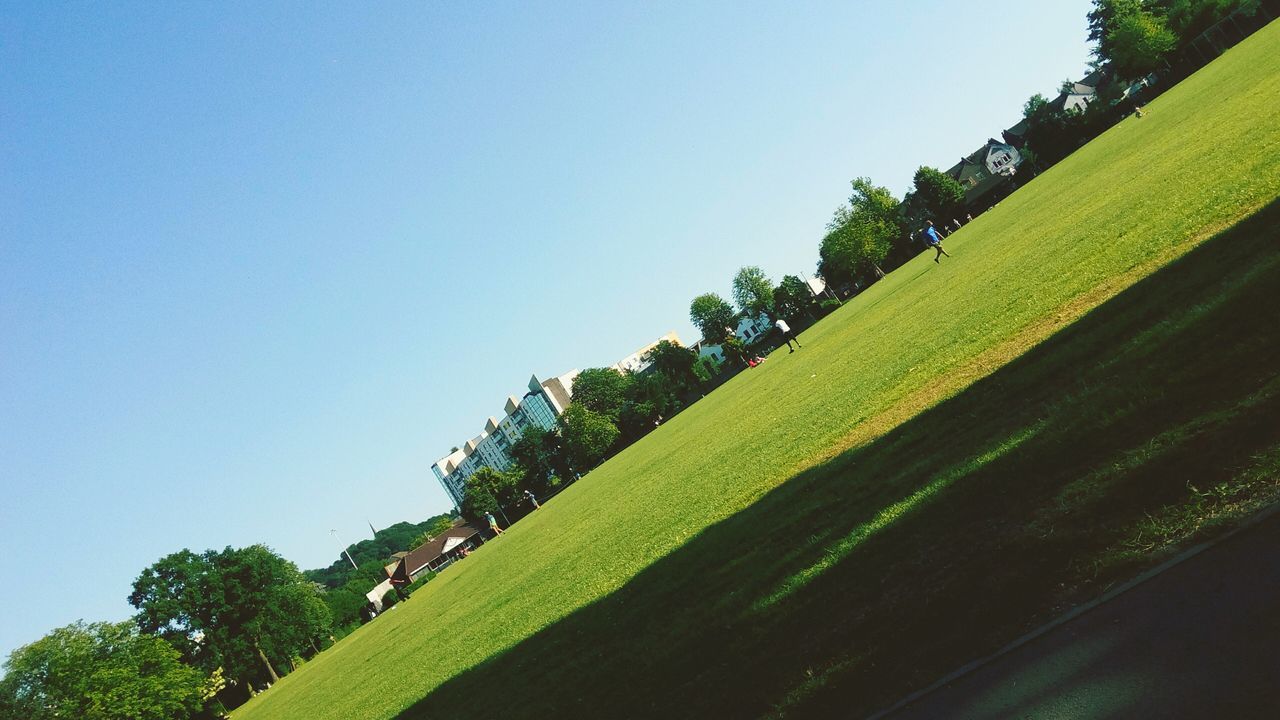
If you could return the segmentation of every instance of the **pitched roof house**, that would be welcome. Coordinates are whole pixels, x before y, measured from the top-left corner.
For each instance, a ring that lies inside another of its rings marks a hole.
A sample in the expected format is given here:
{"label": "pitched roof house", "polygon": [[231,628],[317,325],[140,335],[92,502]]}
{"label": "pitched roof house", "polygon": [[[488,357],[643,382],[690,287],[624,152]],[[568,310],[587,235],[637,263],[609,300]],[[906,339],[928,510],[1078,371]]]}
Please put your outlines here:
{"label": "pitched roof house", "polygon": [[458,523],[423,545],[405,554],[384,568],[392,585],[407,585],[427,572],[438,572],[454,562],[467,552],[483,543],[483,537],[479,529],[467,523]]}
{"label": "pitched roof house", "polygon": [[1021,153],[1011,145],[990,138],[985,145],[969,155],[961,159],[959,163],[947,170],[946,174],[959,182],[965,189],[964,203],[971,208],[977,207],[990,192],[1008,182],[1013,172],[1022,161]]}

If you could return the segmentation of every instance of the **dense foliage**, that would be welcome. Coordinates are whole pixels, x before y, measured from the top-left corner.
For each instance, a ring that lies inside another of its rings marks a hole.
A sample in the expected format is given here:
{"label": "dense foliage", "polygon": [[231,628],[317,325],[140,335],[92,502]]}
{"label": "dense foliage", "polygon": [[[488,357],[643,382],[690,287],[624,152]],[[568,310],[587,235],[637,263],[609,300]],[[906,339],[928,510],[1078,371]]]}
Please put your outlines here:
{"label": "dense foliage", "polygon": [[505,507],[513,506],[518,498],[521,473],[514,471],[499,471],[484,465],[468,478],[461,509],[464,517],[474,522],[479,522],[485,518],[486,513],[492,513],[496,516],[501,516]]}
{"label": "dense foliage", "polygon": [[588,368],[580,372],[573,382],[572,400],[587,409],[616,421],[626,399],[627,390],[632,381],[630,377],[613,368]]}
{"label": "dense foliage", "polygon": [[719,343],[732,333],[735,322],[735,313],[731,305],[716,293],[705,293],[694,298],[690,307],[690,320],[692,324],[699,328],[702,336],[706,341],[713,343]]}
{"label": "dense foliage", "polygon": [[327,636],[332,616],[314,585],[306,580],[296,566],[261,544],[239,549],[209,550],[199,555],[185,549],[165,557],[143,571],[135,581],[128,601],[138,610],[135,620],[142,631],[166,639],[197,667],[210,674],[221,667],[228,678],[244,684],[277,680],[279,671],[317,639]]}
{"label": "dense foliage", "polygon": [[620,434],[616,426],[605,416],[587,409],[583,406],[571,403],[560,419],[560,433],[567,459],[576,472],[581,474],[595,467],[607,454],[617,440]]}
{"label": "dense foliage", "polygon": [[83,720],[174,720],[184,718],[201,708],[207,689],[214,689],[201,672],[181,662],[179,651],[161,638],[140,633],[132,623],[77,623],[51,631],[38,641],[14,651],[5,664],[5,676],[0,682],[0,717],[29,720],[54,720],[60,718],[77,718]]}
{"label": "dense foliage", "polygon": [[[836,210],[819,248],[819,274],[835,284],[849,284],[859,279],[872,281],[885,275],[881,265],[889,254],[893,241],[902,234],[899,222],[899,202],[888,189],[874,185],[869,178],[856,178],[851,183],[853,191],[848,202]],[[950,178],[935,171],[927,175],[923,185],[929,194],[922,190],[922,174],[929,168],[922,168],[917,173],[917,198],[935,198],[945,191],[947,202],[955,203],[951,186],[960,187]],[[959,198],[963,199],[963,190],[959,189]],[[928,200],[938,205],[938,199]]]}
{"label": "dense foliage", "polygon": [[770,280],[758,266],[748,266],[740,269],[732,281],[732,294],[741,312],[750,317],[772,314],[774,308],[773,287]]}

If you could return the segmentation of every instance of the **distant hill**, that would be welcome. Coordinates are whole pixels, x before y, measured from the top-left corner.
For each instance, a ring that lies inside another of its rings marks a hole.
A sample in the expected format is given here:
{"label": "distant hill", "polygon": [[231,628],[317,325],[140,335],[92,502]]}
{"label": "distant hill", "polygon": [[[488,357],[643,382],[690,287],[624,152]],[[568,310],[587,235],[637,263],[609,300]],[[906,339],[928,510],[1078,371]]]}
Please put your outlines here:
{"label": "distant hill", "polygon": [[[373,538],[363,540],[348,546],[347,550],[356,563],[363,568],[367,565],[380,569],[397,552],[407,551],[411,542],[442,519],[449,520],[452,516],[448,514],[441,514],[427,519],[420,523],[400,522],[378,531]],[[336,589],[346,584],[356,573],[344,555],[340,555],[329,567],[303,571],[307,578],[330,589]]]}

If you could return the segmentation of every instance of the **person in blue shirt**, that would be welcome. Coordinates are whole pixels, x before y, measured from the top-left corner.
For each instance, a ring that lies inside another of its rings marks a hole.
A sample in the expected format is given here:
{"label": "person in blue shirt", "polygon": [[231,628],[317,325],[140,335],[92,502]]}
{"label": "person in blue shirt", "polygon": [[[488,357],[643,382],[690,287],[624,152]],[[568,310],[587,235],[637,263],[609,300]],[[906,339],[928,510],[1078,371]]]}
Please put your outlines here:
{"label": "person in blue shirt", "polygon": [[486,512],[485,517],[491,529],[495,533],[495,537],[503,534],[504,532],[502,528],[500,528],[495,518],[491,512]]}
{"label": "person in blue shirt", "polygon": [[939,263],[941,256],[951,257],[943,248],[941,243],[942,239],[931,221],[926,221],[926,226],[921,230],[921,235],[927,246],[934,248],[937,252],[934,259],[935,263]]}

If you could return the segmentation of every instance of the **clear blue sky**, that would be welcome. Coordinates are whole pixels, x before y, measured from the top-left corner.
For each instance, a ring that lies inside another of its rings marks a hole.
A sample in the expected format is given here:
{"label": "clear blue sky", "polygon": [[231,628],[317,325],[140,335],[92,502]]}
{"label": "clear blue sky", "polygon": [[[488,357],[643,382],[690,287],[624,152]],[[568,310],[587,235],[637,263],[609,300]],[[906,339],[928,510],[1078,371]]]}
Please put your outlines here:
{"label": "clear blue sky", "polygon": [[6,3],[0,10],[0,483],[0,655],[76,619],[119,620],[132,613],[125,599],[138,572],[168,552],[264,542],[305,568],[327,565],[338,553],[330,528],[352,543],[376,526],[424,518],[449,507],[428,466],[480,428],[530,377],[611,363],[670,329],[696,340],[686,315],[690,298],[710,290],[726,295],[737,267],[758,264],[772,277],[813,271],[824,224],[860,174],[902,193],[919,164],[947,167],[1017,120],[1025,99],[1085,70],[1087,0],[1050,3],[994,1],[959,3],[360,3]]}

